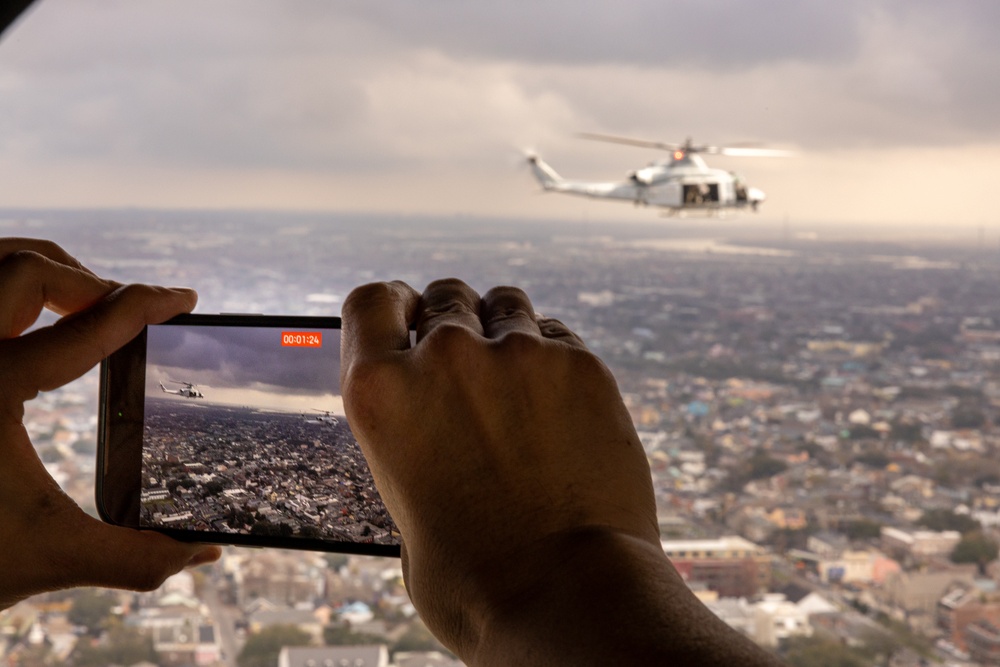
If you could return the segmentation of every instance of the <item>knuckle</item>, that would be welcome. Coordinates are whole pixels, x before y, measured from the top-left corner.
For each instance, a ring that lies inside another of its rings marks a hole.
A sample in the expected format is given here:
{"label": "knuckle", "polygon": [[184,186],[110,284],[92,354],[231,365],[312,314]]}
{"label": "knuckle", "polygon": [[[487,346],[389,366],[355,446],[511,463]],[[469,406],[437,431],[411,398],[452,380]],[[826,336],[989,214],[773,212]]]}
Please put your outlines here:
{"label": "knuckle", "polygon": [[56,242],[46,239],[38,239],[33,242],[33,250],[38,253],[55,261],[62,263],[67,263],[73,261],[72,257]]}
{"label": "knuckle", "polygon": [[480,345],[481,336],[467,326],[454,322],[442,320],[433,327],[420,343],[423,353],[435,357],[447,357],[464,356]]}
{"label": "knuckle", "polygon": [[359,286],[353,289],[346,298],[344,304],[344,310],[353,308],[360,304],[367,304],[373,302],[380,302],[388,300],[395,296],[395,290],[392,283],[382,282],[376,282]]}
{"label": "knuckle", "polygon": [[535,319],[531,313],[516,305],[510,305],[500,308],[493,308],[488,310],[488,315],[483,324],[491,325],[511,321],[511,322],[519,320],[529,324],[535,324]]}
{"label": "knuckle", "polygon": [[530,300],[525,292],[520,288],[512,286],[496,286],[487,291],[483,297],[484,302],[491,304],[513,302],[520,304],[526,303],[530,303]]}
{"label": "knuckle", "polygon": [[0,268],[6,275],[18,275],[36,272],[47,263],[46,258],[41,254],[32,250],[26,250],[22,249],[13,252],[9,254],[0,261]]}
{"label": "knuckle", "polygon": [[461,290],[459,291],[471,290],[471,287],[460,279],[451,277],[447,278],[437,279],[428,284],[426,291],[437,290]]}
{"label": "knuckle", "polygon": [[477,313],[480,305],[480,296],[476,291],[463,281],[455,278],[447,278],[433,281],[427,286],[422,295],[422,304],[425,309],[436,311],[450,303],[461,303],[464,309]]}
{"label": "knuckle", "polygon": [[544,351],[544,340],[536,334],[529,332],[515,329],[504,333],[503,335],[496,339],[496,349],[503,354],[510,354],[520,356],[528,356],[532,357]]}
{"label": "knuckle", "polygon": [[348,323],[355,316],[375,307],[397,304],[401,302],[406,303],[416,298],[416,292],[406,283],[398,281],[390,282],[375,282],[356,287],[347,295],[342,308],[342,316]]}
{"label": "knuckle", "polygon": [[115,301],[121,301],[130,304],[133,302],[140,304],[144,304],[161,295],[162,291],[158,288],[149,285],[141,284],[129,284],[118,288],[110,296],[110,300]]}
{"label": "knuckle", "polygon": [[83,349],[94,349],[102,360],[114,350],[105,345],[103,336],[99,335],[99,316],[94,310],[87,310],[62,319],[53,326],[58,327],[60,336],[65,344]]}

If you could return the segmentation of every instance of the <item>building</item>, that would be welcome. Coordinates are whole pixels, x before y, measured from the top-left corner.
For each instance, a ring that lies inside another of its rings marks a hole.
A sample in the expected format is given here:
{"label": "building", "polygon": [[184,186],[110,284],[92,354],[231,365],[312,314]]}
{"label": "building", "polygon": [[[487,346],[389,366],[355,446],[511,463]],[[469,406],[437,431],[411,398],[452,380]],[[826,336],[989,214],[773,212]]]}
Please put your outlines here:
{"label": "building", "polygon": [[388,652],[386,645],[370,645],[366,646],[308,647],[284,647],[279,654],[277,667],[390,667]]}
{"label": "building", "polygon": [[433,651],[428,652],[397,652],[394,657],[395,667],[464,667],[464,663],[456,659],[447,656],[439,652]]}
{"label": "building", "polygon": [[857,550],[845,549],[836,557],[821,560],[818,564],[819,575],[824,583],[881,583],[891,572],[897,572],[901,570],[899,564],[876,551],[870,550]]}
{"label": "building", "polygon": [[979,665],[1000,665],[1000,628],[986,619],[972,623],[967,629],[966,637],[970,658]]}
{"label": "building", "polygon": [[765,549],[739,536],[727,536],[715,539],[697,540],[666,540],[661,542],[663,549],[677,570],[689,585],[699,583],[723,597],[751,597],[768,588],[771,580],[771,556]]}
{"label": "building", "polygon": [[938,601],[935,613],[937,625],[945,633],[946,639],[961,650],[966,652],[970,650],[967,638],[970,626],[982,621],[987,621],[995,626],[1000,626],[1000,600],[995,590],[985,591],[978,586],[964,582],[955,582]]}
{"label": "building", "polygon": [[932,557],[945,556],[949,555],[961,539],[961,534],[957,531],[904,531],[896,528],[884,526],[881,530],[882,547],[889,553],[901,556],[908,556],[920,560],[924,560]]}
{"label": "building", "polygon": [[933,616],[936,620],[937,603],[945,593],[958,581],[972,586],[975,565],[968,567],[954,567],[942,570],[922,572],[897,572],[886,577],[884,585],[873,592],[877,601],[887,612],[892,611],[912,619],[916,615]]}
{"label": "building", "polygon": [[768,647],[776,647],[781,641],[794,636],[810,636],[813,632],[806,609],[786,599],[785,595],[778,593],[764,595],[763,599],[753,605],[753,632],[752,637],[758,644]]}
{"label": "building", "polygon": [[214,623],[197,609],[192,609],[182,605],[170,605],[143,609],[131,619],[135,626],[148,632],[152,640],[154,649],[164,661],[173,664],[189,664],[201,666],[216,665],[221,659],[222,648]]}

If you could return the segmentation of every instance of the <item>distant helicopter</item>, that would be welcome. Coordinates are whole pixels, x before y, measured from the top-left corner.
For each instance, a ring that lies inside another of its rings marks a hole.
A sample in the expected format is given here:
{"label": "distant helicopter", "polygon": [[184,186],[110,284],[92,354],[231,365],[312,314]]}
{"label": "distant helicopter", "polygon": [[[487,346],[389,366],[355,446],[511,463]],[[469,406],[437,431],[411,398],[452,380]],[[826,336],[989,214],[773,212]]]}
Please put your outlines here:
{"label": "distant helicopter", "polygon": [[198,386],[192,383],[172,380],[167,380],[169,382],[181,385],[183,386],[176,390],[168,390],[161,381],[159,384],[161,390],[165,393],[178,395],[187,398],[197,399],[198,398],[204,398],[204,394],[194,387]]}
{"label": "distant helicopter", "polygon": [[767,197],[762,190],[749,186],[734,172],[709,167],[699,153],[733,156],[753,156],[774,157],[791,155],[788,151],[742,146],[725,147],[693,144],[689,137],[684,144],[677,144],[590,133],[580,133],[581,138],[671,151],[671,158],[654,161],[642,168],[629,172],[626,180],[618,182],[589,182],[564,179],[535,153],[528,151],[527,160],[535,177],[546,191],[550,191],[597,198],[632,201],[636,206],[655,206],[665,208],[667,216],[691,212],[713,215],[745,209],[756,210]]}
{"label": "distant helicopter", "polygon": [[339,424],[339,419],[333,415],[330,411],[317,409],[311,409],[314,411],[324,413],[316,416],[310,420],[304,413],[302,417],[306,418],[306,423],[311,424],[323,424],[332,426]]}

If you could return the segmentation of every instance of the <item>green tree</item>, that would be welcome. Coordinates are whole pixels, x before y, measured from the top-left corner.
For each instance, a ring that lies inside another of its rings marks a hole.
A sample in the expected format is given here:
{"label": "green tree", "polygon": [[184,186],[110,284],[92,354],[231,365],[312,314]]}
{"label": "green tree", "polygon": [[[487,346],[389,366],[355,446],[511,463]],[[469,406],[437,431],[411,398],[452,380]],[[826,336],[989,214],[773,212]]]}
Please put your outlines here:
{"label": "green tree", "polygon": [[782,652],[788,663],[794,667],[868,667],[871,663],[865,656],[838,641],[821,637],[793,637],[784,642]]}
{"label": "green tree", "polygon": [[880,439],[881,435],[880,432],[868,425],[862,424],[855,424],[850,427],[849,432],[850,439],[857,440]]}
{"label": "green tree", "polygon": [[878,538],[881,534],[882,523],[865,519],[852,521],[845,526],[844,531],[847,536],[853,540],[858,540]]}
{"label": "green tree", "polygon": [[986,566],[992,561],[997,559],[1000,547],[997,542],[977,530],[966,534],[956,545],[950,557],[953,563],[975,563],[978,567],[981,574],[986,575]]}
{"label": "green tree", "polygon": [[956,429],[977,429],[982,427],[986,420],[985,414],[981,408],[978,400],[962,399],[955,407],[952,411],[951,416],[952,427]]}
{"label": "green tree", "polygon": [[331,646],[354,645],[364,645],[379,644],[385,642],[384,638],[372,634],[355,632],[351,628],[349,624],[344,624],[340,625],[326,625],[323,630],[324,644]]}
{"label": "green tree", "polygon": [[250,533],[253,535],[270,536],[276,537],[281,535],[280,527],[264,517],[256,521],[251,527]]}
{"label": "green tree", "polygon": [[750,480],[769,478],[786,470],[788,466],[785,462],[771,457],[764,453],[760,452],[756,452],[751,458],[749,462],[749,472],[748,476]]}
{"label": "green tree", "polygon": [[71,624],[85,627],[90,635],[97,636],[106,627],[111,615],[111,610],[118,604],[110,592],[87,588],[77,591],[67,616]]}
{"label": "green tree", "polygon": [[918,422],[906,420],[897,420],[892,423],[890,434],[890,439],[912,443],[922,440],[922,425]]}
{"label": "green tree", "polygon": [[208,482],[205,486],[205,490],[208,495],[216,496],[220,494],[225,488],[224,484],[217,480],[213,480]]}
{"label": "green tree", "polygon": [[872,468],[879,469],[884,469],[891,462],[886,454],[879,452],[869,452],[855,457],[854,461]]}
{"label": "green tree", "polygon": [[278,656],[282,648],[288,646],[304,646],[310,643],[311,636],[306,632],[293,625],[276,625],[264,629],[260,632],[250,635],[237,659],[238,667],[272,667],[277,664]]}
{"label": "green tree", "polygon": [[323,537],[323,533],[317,526],[313,525],[306,525],[301,528],[298,534],[302,537],[307,538],[319,539]]}
{"label": "green tree", "polygon": [[74,649],[72,663],[79,667],[101,667],[112,664],[123,665],[132,665],[144,661],[156,664],[158,659],[152,639],[137,628],[128,627],[118,623],[111,628],[102,642],[96,645],[86,641],[80,641]]}
{"label": "green tree", "polygon": [[333,553],[323,554],[324,561],[326,561],[328,568],[334,571],[337,571],[348,564],[349,560],[345,554]]}
{"label": "green tree", "polygon": [[967,515],[959,515],[948,509],[935,509],[926,511],[916,523],[921,526],[937,531],[942,531],[953,530],[963,534],[981,529],[980,523],[975,519]]}

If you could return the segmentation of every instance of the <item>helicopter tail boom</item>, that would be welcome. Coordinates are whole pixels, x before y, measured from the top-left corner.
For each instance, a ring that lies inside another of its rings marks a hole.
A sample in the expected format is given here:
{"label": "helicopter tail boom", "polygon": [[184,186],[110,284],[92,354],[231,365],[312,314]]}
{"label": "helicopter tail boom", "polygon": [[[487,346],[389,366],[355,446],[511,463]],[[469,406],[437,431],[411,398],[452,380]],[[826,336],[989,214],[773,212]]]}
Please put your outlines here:
{"label": "helicopter tail boom", "polygon": [[550,166],[539,157],[532,153],[527,156],[528,163],[536,179],[545,190],[549,190],[556,189],[559,184],[563,181],[562,177]]}

